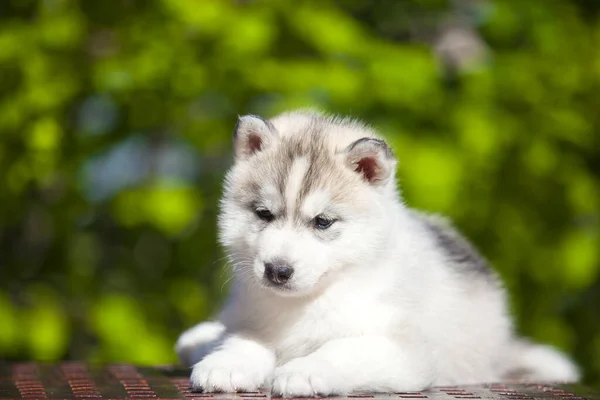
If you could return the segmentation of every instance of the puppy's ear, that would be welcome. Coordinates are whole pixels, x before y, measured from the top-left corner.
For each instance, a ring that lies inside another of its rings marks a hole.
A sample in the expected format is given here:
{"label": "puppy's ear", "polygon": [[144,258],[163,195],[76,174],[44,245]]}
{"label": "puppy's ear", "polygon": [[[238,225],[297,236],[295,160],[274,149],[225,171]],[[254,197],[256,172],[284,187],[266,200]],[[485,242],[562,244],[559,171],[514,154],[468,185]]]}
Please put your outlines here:
{"label": "puppy's ear", "polygon": [[270,122],[258,116],[252,115],[247,115],[239,117],[234,130],[233,137],[235,157],[239,159],[246,159],[258,152],[263,150],[272,144],[277,135],[276,129]]}
{"label": "puppy's ear", "polygon": [[358,140],[349,145],[346,150],[346,161],[347,165],[364,178],[369,184],[376,185],[384,185],[393,174],[396,166],[396,160],[391,150],[383,140],[365,137]]}

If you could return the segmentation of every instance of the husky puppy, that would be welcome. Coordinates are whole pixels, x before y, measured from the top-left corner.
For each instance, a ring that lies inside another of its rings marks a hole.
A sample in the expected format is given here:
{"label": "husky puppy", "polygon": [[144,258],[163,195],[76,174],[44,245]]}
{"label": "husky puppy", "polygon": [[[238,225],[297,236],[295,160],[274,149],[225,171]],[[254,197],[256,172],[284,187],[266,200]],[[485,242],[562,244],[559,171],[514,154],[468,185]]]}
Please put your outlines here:
{"label": "husky puppy", "polygon": [[435,385],[472,384],[510,379],[577,381],[579,374],[577,367],[557,350],[523,340],[514,334],[506,305],[505,291],[485,260],[445,219],[411,210],[401,200],[395,177],[397,161],[391,149],[372,129],[357,121],[306,111],[293,111],[268,120],[252,115],[240,117],[234,132],[234,163],[226,177],[219,221],[220,241],[225,248],[233,266],[233,280],[230,297],[216,321],[204,322],[183,333],[175,347],[182,362],[192,367],[191,380],[194,389],[210,392],[254,391],[262,387],[284,397],[339,395],[360,391],[419,391]]}

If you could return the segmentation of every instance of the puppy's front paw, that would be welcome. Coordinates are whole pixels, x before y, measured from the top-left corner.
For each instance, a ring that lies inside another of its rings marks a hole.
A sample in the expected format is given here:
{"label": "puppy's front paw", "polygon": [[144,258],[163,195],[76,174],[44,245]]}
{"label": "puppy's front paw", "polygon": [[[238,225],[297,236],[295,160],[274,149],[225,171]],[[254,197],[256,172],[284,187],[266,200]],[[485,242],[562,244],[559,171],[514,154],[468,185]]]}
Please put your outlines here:
{"label": "puppy's front paw", "polygon": [[193,388],[198,391],[209,392],[245,392],[258,390],[269,376],[271,372],[270,366],[262,365],[259,361],[245,358],[234,353],[230,353],[225,351],[219,351],[205,357],[202,361],[194,365],[190,379]]}
{"label": "puppy's front paw", "polygon": [[308,357],[302,357],[291,361],[276,369],[275,368],[272,390],[273,395],[284,397],[314,397],[347,394],[348,388],[339,375],[337,375],[334,367],[326,361]]}

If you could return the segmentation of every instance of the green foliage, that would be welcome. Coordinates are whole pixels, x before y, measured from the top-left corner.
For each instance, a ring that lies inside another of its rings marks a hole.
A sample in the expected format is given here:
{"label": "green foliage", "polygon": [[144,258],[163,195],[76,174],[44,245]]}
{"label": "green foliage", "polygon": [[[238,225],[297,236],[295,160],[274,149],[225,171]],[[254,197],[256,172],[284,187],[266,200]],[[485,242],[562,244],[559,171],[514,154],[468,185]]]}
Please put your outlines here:
{"label": "green foliage", "polygon": [[[174,362],[173,343],[180,331],[216,312],[227,290],[227,273],[214,232],[221,180],[231,158],[230,133],[238,114],[256,113],[268,116],[292,107],[310,106],[364,118],[387,136],[400,160],[398,173],[407,202],[414,207],[449,214],[499,270],[511,293],[518,331],[571,352],[585,368],[587,382],[600,383],[600,121],[597,95],[600,91],[600,6],[580,0],[460,2],[410,0],[401,2],[371,1],[246,2],[175,0],[134,1],[14,0],[0,4],[0,251],[0,357],[51,360],[78,358],[99,361],[128,361],[142,364]],[[439,39],[455,25],[482,41],[470,43],[462,54],[441,45]]]}

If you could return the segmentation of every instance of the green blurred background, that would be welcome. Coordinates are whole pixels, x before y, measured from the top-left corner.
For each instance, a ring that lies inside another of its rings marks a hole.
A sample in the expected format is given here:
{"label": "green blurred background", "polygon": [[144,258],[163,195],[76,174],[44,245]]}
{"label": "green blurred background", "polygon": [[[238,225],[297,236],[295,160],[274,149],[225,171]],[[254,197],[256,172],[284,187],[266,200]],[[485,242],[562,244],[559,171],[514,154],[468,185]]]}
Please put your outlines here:
{"label": "green blurred background", "polygon": [[450,215],[500,271],[510,292],[519,331],[571,353],[585,369],[587,383],[600,384],[600,132],[600,1],[574,0],[243,1],[157,0],[3,0],[0,11],[0,359],[123,361],[145,364],[176,362],[173,344],[180,331],[216,312],[227,290],[221,249],[216,245],[215,224],[221,179],[231,160],[230,135],[238,114],[255,113],[268,116],[293,107],[309,106],[366,119],[388,137],[400,160],[398,174],[409,205]]}

